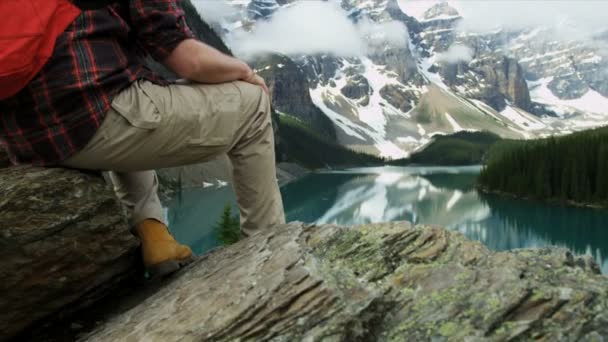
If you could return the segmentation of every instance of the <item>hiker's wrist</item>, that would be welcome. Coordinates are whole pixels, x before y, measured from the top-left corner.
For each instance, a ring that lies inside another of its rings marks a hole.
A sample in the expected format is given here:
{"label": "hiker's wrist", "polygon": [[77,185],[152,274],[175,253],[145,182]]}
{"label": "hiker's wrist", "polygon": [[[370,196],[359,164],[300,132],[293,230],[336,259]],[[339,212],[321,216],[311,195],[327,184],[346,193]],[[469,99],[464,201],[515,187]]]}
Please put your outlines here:
{"label": "hiker's wrist", "polygon": [[241,80],[245,80],[251,78],[254,73],[254,72],[250,66],[246,63],[245,62],[241,62],[240,71],[240,75],[242,75],[238,78]]}

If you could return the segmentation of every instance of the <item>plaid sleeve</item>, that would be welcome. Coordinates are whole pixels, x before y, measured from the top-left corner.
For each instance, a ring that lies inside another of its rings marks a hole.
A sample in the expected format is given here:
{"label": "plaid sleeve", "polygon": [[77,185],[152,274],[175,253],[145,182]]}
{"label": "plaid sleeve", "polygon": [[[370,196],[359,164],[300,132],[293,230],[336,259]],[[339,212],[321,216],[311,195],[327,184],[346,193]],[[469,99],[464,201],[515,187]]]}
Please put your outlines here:
{"label": "plaid sleeve", "polygon": [[136,33],[137,40],[150,55],[156,60],[160,62],[167,58],[179,43],[186,39],[195,37],[188,27],[186,23],[184,11],[176,2],[180,0],[130,0],[130,8],[132,27]]}

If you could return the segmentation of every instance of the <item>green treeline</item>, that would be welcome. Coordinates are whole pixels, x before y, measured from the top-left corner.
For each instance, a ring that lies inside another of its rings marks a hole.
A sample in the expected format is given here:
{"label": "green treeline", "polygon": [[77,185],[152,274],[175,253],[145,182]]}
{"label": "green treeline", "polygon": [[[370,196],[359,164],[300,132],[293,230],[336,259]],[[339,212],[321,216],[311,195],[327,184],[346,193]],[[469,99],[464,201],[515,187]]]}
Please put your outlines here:
{"label": "green treeline", "polygon": [[582,204],[608,205],[608,127],[561,136],[538,140],[522,141],[514,141],[510,140],[501,142],[492,147],[489,151],[486,164],[481,173],[478,181],[481,188],[490,191],[509,193],[518,196],[546,200],[554,200],[562,202],[574,202]]}
{"label": "green treeline", "polygon": [[277,115],[279,140],[280,139],[277,153],[286,155],[289,161],[293,161],[310,168],[335,167],[362,166],[368,166],[383,165],[385,161],[384,159],[364,153],[354,151],[346,147],[340,145],[324,137],[313,130],[310,126],[299,120],[289,115]]}
{"label": "green treeline", "polygon": [[454,134],[443,136],[436,136],[432,142],[423,149],[412,154],[409,158],[392,161],[389,164],[399,166],[412,164],[454,166],[481,164],[484,157],[492,145],[502,139],[497,135],[490,132],[469,132],[463,131]]}

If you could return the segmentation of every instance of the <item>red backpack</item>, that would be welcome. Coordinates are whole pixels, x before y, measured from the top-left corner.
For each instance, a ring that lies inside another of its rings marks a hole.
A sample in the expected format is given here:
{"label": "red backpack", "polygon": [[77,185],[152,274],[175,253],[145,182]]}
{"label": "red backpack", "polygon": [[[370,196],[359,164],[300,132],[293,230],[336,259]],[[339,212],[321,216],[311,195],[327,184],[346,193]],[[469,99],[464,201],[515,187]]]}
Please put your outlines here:
{"label": "red backpack", "polygon": [[[112,1],[86,0],[75,2],[79,7],[67,0],[0,0],[0,100],[13,96],[25,87],[43,67],[52,55],[57,37],[75,20],[82,10],[89,9],[90,5],[101,6],[108,5]],[[83,7],[81,3],[88,5]]]}

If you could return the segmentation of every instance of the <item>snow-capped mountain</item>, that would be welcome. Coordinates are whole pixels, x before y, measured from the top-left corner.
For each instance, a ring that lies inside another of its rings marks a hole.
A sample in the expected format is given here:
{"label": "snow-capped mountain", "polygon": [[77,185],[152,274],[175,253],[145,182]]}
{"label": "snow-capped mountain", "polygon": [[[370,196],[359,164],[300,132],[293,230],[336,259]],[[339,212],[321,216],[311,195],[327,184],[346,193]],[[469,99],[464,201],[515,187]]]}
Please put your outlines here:
{"label": "snow-capped mountain", "polygon": [[[422,147],[438,134],[447,134],[463,130],[488,130],[508,138],[531,138],[571,132],[608,123],[608,60],[599,46],[608,46],[608,34],[599,34],[590,41],[558,39],[551,28],[537,27],[518,30],[497,28],[483,32],[469,32],[460,27],[468,18],[460,12],[457,1],[363,0],[341,0],[340,5],[346,18],[362,27],[398,22],[404,26],[405,43],[374,43],[375,35],[383,34],[377,30],[365,31],[368,48],[357,56],[339,57],[335,54],[318,52],[306,54],[266,55],[252,60],[257,71],[266,78],[272,90],[275,108],[278,112],[294,116],[336,141],[357,150],[392,158],[401,158]],[[277,13],[307,0],[227,0],[238,13],[213,24],[229,42],[237,30],[252,31],[270,22]]]}

